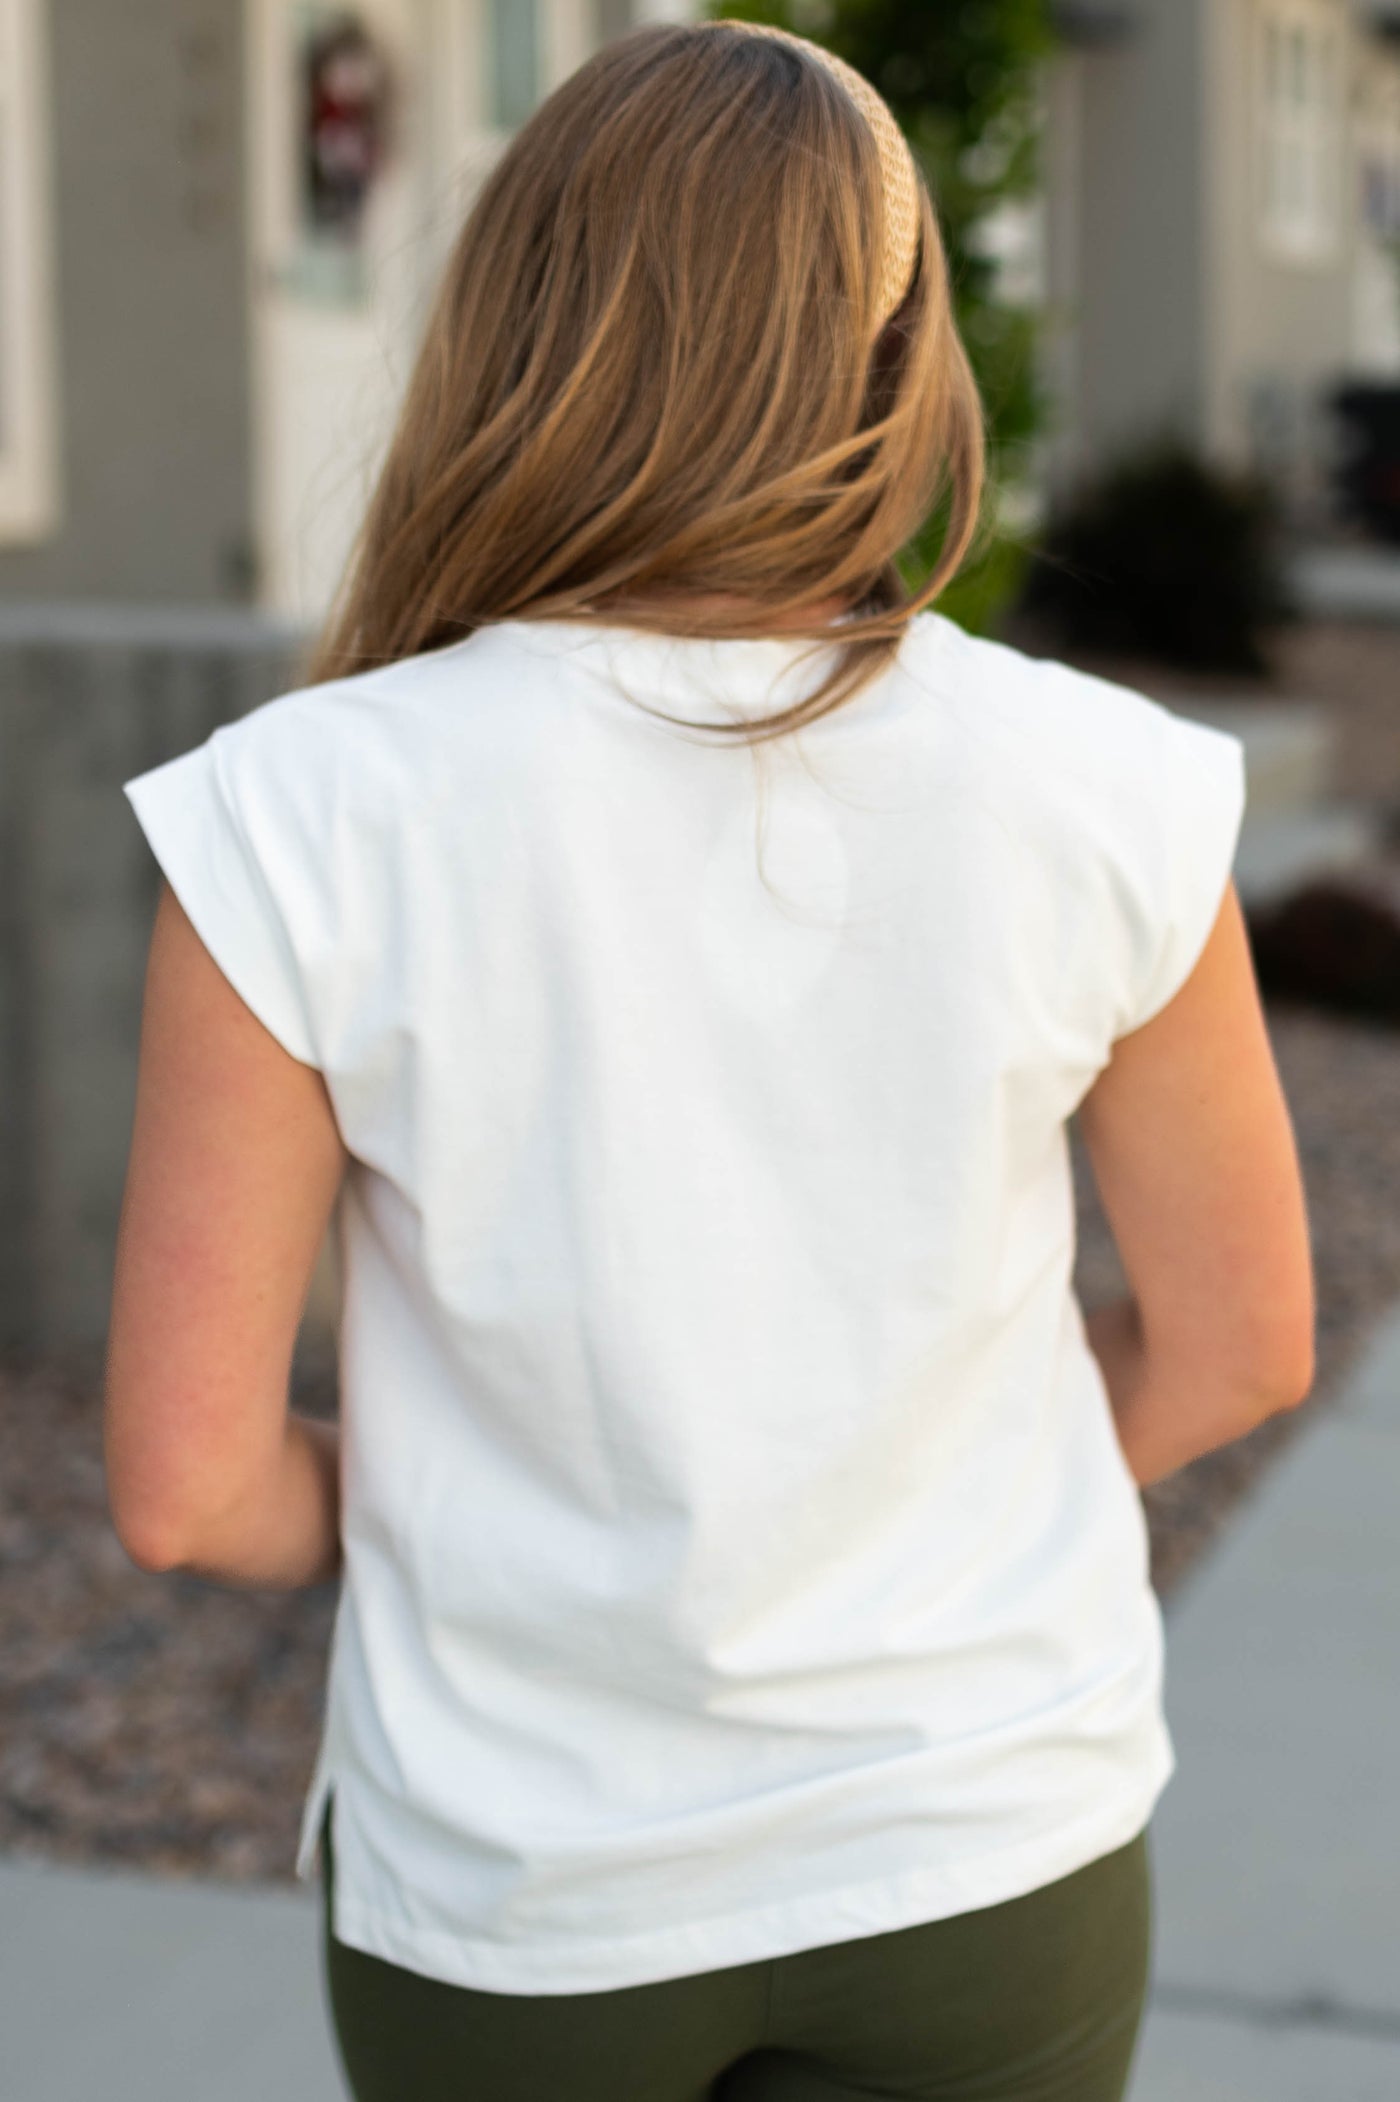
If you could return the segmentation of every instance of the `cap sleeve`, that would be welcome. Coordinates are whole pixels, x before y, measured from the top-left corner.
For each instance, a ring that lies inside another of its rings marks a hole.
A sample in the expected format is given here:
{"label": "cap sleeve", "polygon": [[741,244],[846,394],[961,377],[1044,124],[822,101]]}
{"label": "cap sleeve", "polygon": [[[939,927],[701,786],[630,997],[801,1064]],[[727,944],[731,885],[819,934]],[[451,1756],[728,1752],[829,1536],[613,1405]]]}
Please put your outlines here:
{"label": "cap sleeve", "polygon": [[1246,800],[1244,748],[1237,736],[1150,704],[1153,735],[1147,755],[1149,797],[1125,799],[1124,814],[1136,819],[1120,833],[1123,871],[1132,901],[1127,966],[1114,1037],[1134,1031],[1158,1014],[1184,985],[1200,957],[1220,909],[1233,867]]}
{"label": "cap sleeve", "polygon": [[167,881],[216,964],[254,1014],[293,1057],[307,1065],[320,1063],[294,941],[240,813],[225,771],[226,726],[197,747],[124,782],[123,790]]}

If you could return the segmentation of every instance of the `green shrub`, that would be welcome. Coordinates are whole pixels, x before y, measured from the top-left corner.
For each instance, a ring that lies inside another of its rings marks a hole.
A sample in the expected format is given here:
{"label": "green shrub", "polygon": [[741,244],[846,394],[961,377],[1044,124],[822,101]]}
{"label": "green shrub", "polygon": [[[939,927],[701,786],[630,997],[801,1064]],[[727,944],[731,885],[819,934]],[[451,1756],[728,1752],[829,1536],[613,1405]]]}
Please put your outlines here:
{"label": "green shrub", "polygon": [[1278,504],[1265,484],[1210,467],[1181,445],[1167,444],[1120,463],[1087,486],[1050,521],[1023,602],[1027,610],[1049,623],[1060,645],[1137,655],[1186,669],[1255,674],[1267,668],[1266,632],[1288,612],[1280,552]]}
{"label": "green shrub", "polygon": [[[966,626],[989,630],[1015,595],[1025,558],[1019,545],[999,538],[995,489],[1010,477],[1047,421],[1048,406],[1036,359],[1040,315],[997,299],[997,267],[978,242],[979,230],[1000,205],[1034,196],[1039,180],[1041,67],[1057,45],[1046,0],[960,0],[957,5],[915,0],[710,0],[709,14],[781,25],[821,43],[862,72],[884,95],[930,185],[948,256],[955,314],[987,411],[991,480],[983,542],[963,573],[939,600],[939,608]],[[901,565],[910,581],[921,582],[937,552],[943,524],[936,516],[912,540]]]}
{"label": "green shrub", "polygon": [[[975,549],[951,584],[945,588],[936,601],[937,610],[972,634],[996,635],[1007,609],[1015,604],[1022,593],[1031,557],[1024,543],[999,532],[988,531],[979,550]],[[925,552],[916,563],[908,565],[908,582],[917,583],[927,571],[929,556]]]}

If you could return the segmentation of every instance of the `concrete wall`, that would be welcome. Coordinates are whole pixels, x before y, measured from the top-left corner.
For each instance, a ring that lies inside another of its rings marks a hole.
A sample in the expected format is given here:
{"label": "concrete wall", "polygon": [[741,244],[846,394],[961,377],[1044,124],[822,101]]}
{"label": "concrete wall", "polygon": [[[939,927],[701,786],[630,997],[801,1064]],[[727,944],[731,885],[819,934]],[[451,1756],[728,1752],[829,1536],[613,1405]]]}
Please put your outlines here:
{"label": "concrete wall", "polygon": [[166,601],[239,599],[247,593],[251,460],[242,130],[243,0],[50,0],[61,522],[54,538],[35,547],[0,546],[0,598],[98,597]]}
{"label": "concrete wall", "polygon": [[1063,192],[1052,208],[1052,296],[1074,344],[1067,368],[1066,435],[1058,451],[1062,474],[1084,469],[1158,430],[1199,434],[1206,401],[1204,282],[1201,259],[1204,194],[1205,112],[1201,87],[1203,7],[1217,0],[1135,0],[1128,35],[1075,53],[1059,86],[1058,123],[1075,127],[1072,143],[1061,137],[1051,175]]}
{"label": "concrete wall", "polygon": [[[1363,362],[1357,298],[1369,264],[1358,201],[1359,88],[1389,79],[1398,62],[1350,0],[1329,0],[1349,57],[1339,162],[1336,242],[1326,254],[1287,256],[1270,247],[1263,228],[1259,168],[1259,0],[1122,0],[1123,36],[1071,50],[1052,66],[1048,85],[1047,230],[1051,310],[1048,377],[1063,414],[1050,451],[1052,484],[1060,490],[1113,456],[1170,429],[1226,464],[1266,467],[1305,517],[1326,511],[1328,440],[1323,403],[1330,385]],[[1385,366],[1392,340],[1372,317],[1366,366]]]}
{"label": "concrete wall", "polygon": [[[1269,249],[1261,230],[1255,78],[1258,23],[1257,0],[1213,0],[1206,12],[1206,73],[1209,101],[1207,242],[1204,261],[1209,329],[1205,436],[1213,451],[1228,462],[1266,467],[1304,510],[1322,501],[1320,403],[1323,390],[1347,371],[1351,355],[1353,284],[1359,258],[1354,143],[1350,135],[1355,73],[1349,78],[1340,170],[1341,203],[1337,243],[1327,256],[1281,258]],[[1355,22],[1348,0],[1332,0],[1340,30],[1349,37],[1351,65],[1358,71],[1367,61],[1371,40]]]}
{"label": "concrete wall", "polygon": [[[130,1137],[145,957],[159,881],[158,868],[120,787],[132,775],[201,741],[213,728],[293,683],[293,638],[244,614],[145,614],[56,607],[0,611],[0,1351],[61,1357],[100,1348],[108,1321],[113,1249]],[[314,1327],[307,1347],[325,1347]]]}

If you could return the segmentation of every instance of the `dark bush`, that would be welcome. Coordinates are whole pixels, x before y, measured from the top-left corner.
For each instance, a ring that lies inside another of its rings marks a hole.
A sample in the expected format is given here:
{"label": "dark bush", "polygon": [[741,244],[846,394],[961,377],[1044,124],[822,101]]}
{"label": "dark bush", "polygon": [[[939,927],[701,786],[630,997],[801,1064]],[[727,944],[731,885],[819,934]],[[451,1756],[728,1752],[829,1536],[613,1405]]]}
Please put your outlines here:
{"label": "dark bush", "polygon": [[1335,388],[1329,402],[1340,435],[1335,479],[1343,510],[1377,536],[1392,543],[1400,542],[1400,383],[1354,381]]}
{"label": "dark bush", "polygon": [[1314,880],[1267,909],[1254,909],[1249,915],[1250,941],[1262,991],[1307,1004],[1393,1023],[1400,1022],[1400,884],[1353,872]]}
{"label": "dark bush", "polygon": [[1262,482],[1214,469],[1180,446],[1166,446],[1118,465],[1081,491],[1051,522],[1030,573],[1024,605],[1064,646],[1148,657],[1180,668],[1227,673],[1254,673],[1266,670],[1265,633],[1288,612],[1280,550],[1280,524],[1276,499]]}

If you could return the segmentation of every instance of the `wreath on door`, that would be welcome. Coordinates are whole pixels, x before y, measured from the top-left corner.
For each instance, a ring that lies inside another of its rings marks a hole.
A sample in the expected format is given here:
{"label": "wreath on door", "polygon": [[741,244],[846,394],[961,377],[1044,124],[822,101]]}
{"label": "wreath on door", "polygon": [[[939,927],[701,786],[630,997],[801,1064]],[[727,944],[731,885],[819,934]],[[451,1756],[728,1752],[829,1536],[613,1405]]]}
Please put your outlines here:
{"label": "wreath on door", "polygon": [[355,247],[362,241],[368,199],[387,156],[390,74],[383,52],[360,16],[347,11],[312,29],[303,48],[303,183],[309,231]]}

